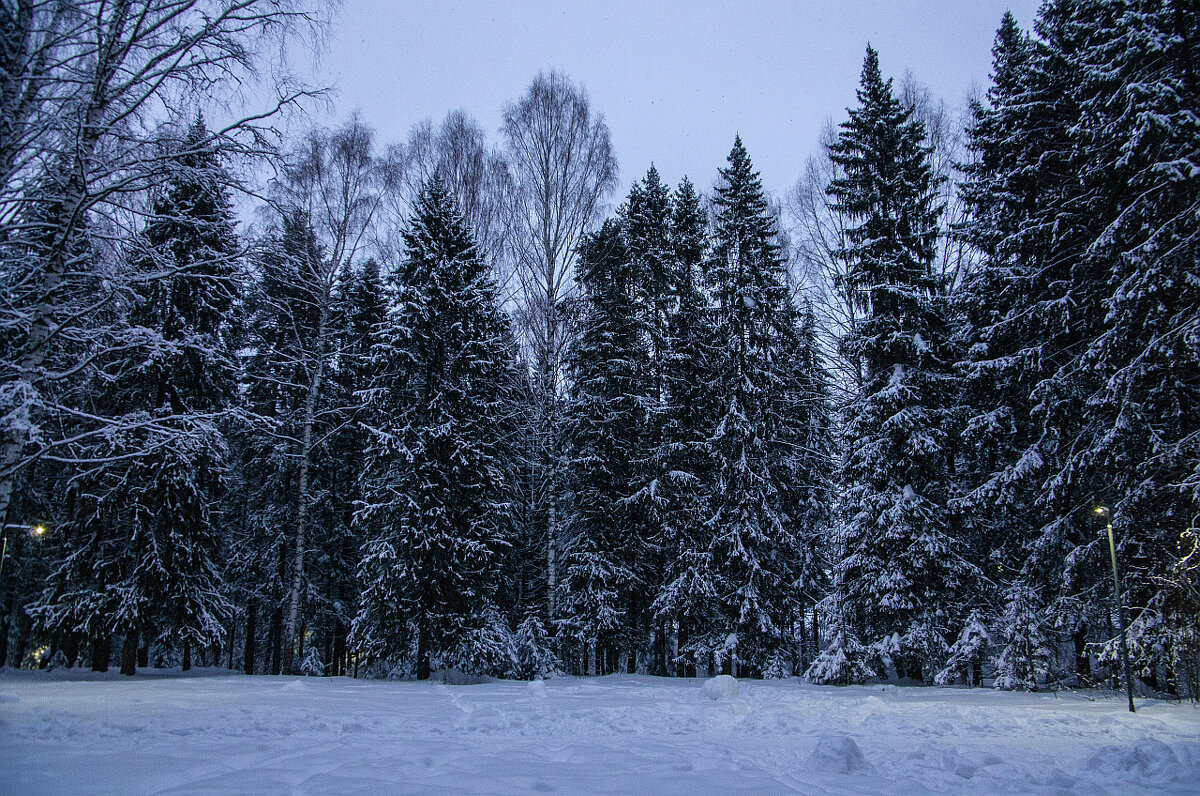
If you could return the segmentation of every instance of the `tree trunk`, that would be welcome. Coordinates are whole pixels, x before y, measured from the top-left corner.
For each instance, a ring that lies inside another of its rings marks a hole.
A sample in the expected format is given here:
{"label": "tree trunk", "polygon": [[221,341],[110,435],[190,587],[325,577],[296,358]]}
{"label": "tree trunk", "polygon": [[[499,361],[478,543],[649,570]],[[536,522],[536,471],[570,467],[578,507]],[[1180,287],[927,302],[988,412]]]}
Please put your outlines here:
{"label": "tree trunk", "polygon": [[257,609],[257,601],[251,598],[247,607],[246,620],[244,658],[244,672],[249,675],[255,674],[255,628]]}
{"label": "tree trunk", "polygon": [[6,595],[3,611],[3,615],[0,619],[0,667],[5,667],[8,663],[9,644],[8,642],[10,629],[12,622],[12,617],[15,607],[15,599],[14,594],[10,591]]}
{"label": "tree trunk", "polygon": [[123,675],[132,676],[136,674],[140,634],[137,629],[131,629],[126,632],[122,647],[121,666],[120,673]]}
{"label": "tree trunk", "polygon": [[189,671],[192,666],[192,649],[190,641],[185,641],[183,650],[182,671]]}
{"label": "tree trunk", "polygon": [[282,633],[282,608],[277,606],[272,614],[271,639],[271,649],[270,672],[273,675],[279,675],[281,671]]}
{"label": "tree trunk", "polygon": [[428,631],[423,623],[418,630],[417,673],[417,680],[425,680],[429,679],[431,672]]}
{"label": "tree trunk", "polygon": [[1081,624],[1074,634],[1075,668],[1079,685],[1085,687],[1091,683],[1091,671],[1090,658],[1087,653],[1086,646],[1087,628],[1086,624]]}
{"label": "tree trunk", "polygon": [[93,637],[91,645],[92,651],[92,663],[91,667],[92,671],[101,672],[107,672],[109,667],[111,652],[111,637],[103,634],[98,636]]}
{"label": "tree trunk", "polygon": [[553,496],[551,496],[547,514],[547,599],[549,624],[553,624],[556,613],[555,597],[556,587],[556,506]]}
{"label": "tree trunk", "polygon": [[68,667],[74,667],[77,662],[82,641],[82,634],[75,632],[71,632],[66,635],[63,647],[64,654],[68,663]]}
{"label": "tree trunk", "polygon": [[346,650],[344,630],[340,617],[335,620],[334,653],[335,667],[334,676],[341,676],[345,674],[345,660]]}
{"label": "tree trunk", "polygon": [[299,670],[303,663],[305,656],[305,647],[306,621],[302,618],[300,622],[299,631],[297,635],[296,642],[298,647],[296,660],[298,661],[291,673],[296,674],[300,673]]}
{"label": "tree trunk", "polygon": [[329,311],[328,287],[322,297],[317,330],[317,346],[315,367],[305,400],[305,411],[302,431],[296,526],[295,530],[292,581],[290,589],[287,622],[284,629],[282,670],[288,674],[295,674],[294,655],[303,582],[306,545],[306,528],[310,504],[309,485],[309,473],[317,400],[322,384],[325,361],[326,339],[326,329]]}
{"label": "tree trunk", "polygon": [[236,643],[236,635],[237,627],[236,610],[231,614],[228,632],[227,657],[227,669],[232,671],[234,667],[234,650]]}

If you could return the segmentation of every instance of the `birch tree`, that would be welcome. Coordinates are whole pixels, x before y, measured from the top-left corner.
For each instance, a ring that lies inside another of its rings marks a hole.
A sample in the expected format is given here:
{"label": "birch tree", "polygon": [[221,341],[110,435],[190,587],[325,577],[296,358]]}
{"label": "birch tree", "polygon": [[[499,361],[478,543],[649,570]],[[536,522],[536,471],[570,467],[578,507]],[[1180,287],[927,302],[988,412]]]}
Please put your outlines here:
{"label": "birch tree", "polygon": [[509,229],[508,246],[519,292],[518,313],[527,356],[533,370],[534,427],[532,449],[534,480],[532,512],[545,517],[547,589],[547,613],[552,619],[555,614],[554,597],[557,568],[557,529],[554,474],[556,457],[555,431],[562,388],[562,361],[567,342],[567,301],[575,292],[574,270],[579,242],[600,219],[605,201],[616,187],[617,165],[604,115],[592,113],[587,93],[560,72],[538,73],[523,98],[503,109],[503,133],[512,182],[507,218]]}

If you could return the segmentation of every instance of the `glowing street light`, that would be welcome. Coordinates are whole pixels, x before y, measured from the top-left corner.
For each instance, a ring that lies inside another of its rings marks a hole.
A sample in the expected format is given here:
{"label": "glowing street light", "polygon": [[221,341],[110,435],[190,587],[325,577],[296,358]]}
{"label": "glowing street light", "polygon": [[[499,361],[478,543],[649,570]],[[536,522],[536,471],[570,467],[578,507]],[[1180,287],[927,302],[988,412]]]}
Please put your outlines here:
{"label": "glowing street light", "polygon": [[11,529],[23,530],[28,532],[35,537],[42,537],[46,532],[45,524],[39,523],[32,525],[7,523],[0,528],[0,584],[2,584],[3,565],[7,554],[8,530]]}
{"label": "glowing street light", "polygon": [[1134,704],[1131,669],[1129,659],[1127,641],[1125,608],[1118,566],[1110,512],[1108,508],[1102,506],[1094,509],[1095,513],[1103,517],[1106,521],[1107,536],[1110,552],[1114,586],[1114,601],[1116,605],[1118,625],[1120,636],[1120,648],[1128,701],[1129,712],[1136,712]]}

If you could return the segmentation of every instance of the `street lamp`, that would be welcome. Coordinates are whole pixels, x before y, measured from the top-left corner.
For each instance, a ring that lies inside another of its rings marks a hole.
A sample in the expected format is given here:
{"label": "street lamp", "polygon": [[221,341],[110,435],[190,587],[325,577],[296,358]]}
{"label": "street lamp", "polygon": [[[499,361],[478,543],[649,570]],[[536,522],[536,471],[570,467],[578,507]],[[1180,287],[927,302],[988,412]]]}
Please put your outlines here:
{"label": "street lamp", "polygon": [[44,524],[38,523],[32,525],[18,524],[13,524],[4,524],[0,532],[0,571],[0,583],[2,583],[3,567],[7,552],[8,530],[13,529],[25,530],[34,536],[40,538],[46,533],[46,528]]}
{"label": "street lamp", "polygon": [[1112,568],[1114,587],[1114,601],[1116,605],[1118,625],[1120,636],[1120,647],[1127,694],[1129,711],[1136,712],[1134,704],[1131,669],[1129,661],[1126,627],[1127,625],[1123,595],[1118,566],[1110,512],[1108,508],[1103,506],[1095,508],[1095,512],[1106,520],[1107,535]]}

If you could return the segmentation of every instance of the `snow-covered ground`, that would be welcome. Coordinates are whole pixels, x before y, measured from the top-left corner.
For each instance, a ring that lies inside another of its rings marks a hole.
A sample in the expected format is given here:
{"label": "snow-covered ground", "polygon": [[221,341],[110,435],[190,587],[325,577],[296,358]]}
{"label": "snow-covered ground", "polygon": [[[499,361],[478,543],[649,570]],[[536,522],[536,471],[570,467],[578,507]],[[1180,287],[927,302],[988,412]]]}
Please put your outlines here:
{"label": "snow-covered ground", "polygon": [[629,676],[458,686],[440,684],[226,675],[215,669],[186,676],[141,672],[135,678],[85,673],[6,672],[0,676],[0,792],[13,794],[266,793],[674,793],[886,793],[961,792],[1200,793],[1200,710],[1193,705],[1146,701],[1130,716],[1121,698],[1090,700],[1081,696],[882,686],[842,688],[808,686],[795,681],[741,681],[738,688],[704,686],[702,681]]}

